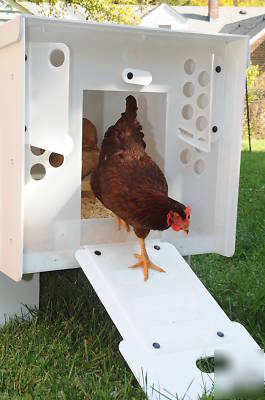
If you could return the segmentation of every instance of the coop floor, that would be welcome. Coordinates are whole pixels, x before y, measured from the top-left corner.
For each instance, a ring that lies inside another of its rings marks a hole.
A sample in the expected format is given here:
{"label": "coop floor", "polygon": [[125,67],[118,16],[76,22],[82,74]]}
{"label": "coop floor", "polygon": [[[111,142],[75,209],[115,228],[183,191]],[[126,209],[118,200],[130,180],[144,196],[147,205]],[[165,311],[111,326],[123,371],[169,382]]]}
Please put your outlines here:
{"label": "coop floor", "polygon": [[86,185],[85,183],[85,189],[83,185],[81,204],[81,218],[83,219],[98,218],[106,218],[113,217],[114,215],[111,211],[105,208],[100,201],[96,198],[95,197],[90,187],[89,181]]}

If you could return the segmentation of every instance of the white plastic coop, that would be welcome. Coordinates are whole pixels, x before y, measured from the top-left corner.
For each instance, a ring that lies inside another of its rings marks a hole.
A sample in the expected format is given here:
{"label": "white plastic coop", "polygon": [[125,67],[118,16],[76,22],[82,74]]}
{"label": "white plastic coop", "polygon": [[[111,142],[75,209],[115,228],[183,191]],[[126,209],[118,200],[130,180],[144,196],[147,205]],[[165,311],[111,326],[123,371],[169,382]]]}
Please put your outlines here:
{"label": "white plastic coop", "polygon": [[[0,320],[19,312],[21,304],[38,305],[38,273],[82,266],[124,339],[121,345],[121,351],[140,383],[142,372],[146,373],[157,387],[170,389],[183,395],[188,379],[196,379],[189,392],[192,399],[200,392],[201,371],[196,368],[195,361],[203,354],[212,353],[215,346],[244,342],[244,346],[258,346],[243,328],[231,322],[190,269],[181,256],[204,253],[217,253],[227,256],[233,256],[235,239],[245,74],[248,49],[248,38],[240,35],[214,35],[64,21],[25,16],[0,26],[0,107],[1,135],[0,158],[0,271]],[[107,128],[118,119],[125,106],[127,94],[134,94],[138,104],[138,118],[143,126],[148,152],[163,170],[168,180],[170,196],[190,205],[192,212],[189,236],[169,230],[150,234],[148,244],[151,258],[155,259],[159,255],[152,248],[153,243],[160,243],[159,263],[168,266],[168,273],[162,277],[151,273],[147,283],[143,282],[141,271],[129,271],[127,266],[133,263],[132,253],[137,243],[136,235],[117,232],[113,218],[81,220],[82,117],[88,118],[96,125],[100,143]],[[64,155],[64,162],[58,169],[50,165],[49,158],[53,152]],[[177,381],[174,370],[185,351],[189,355],[182,364],[182,370]],[[222,342],[215,332],[224,330],[228,333]],[[143,321],[149,321],[154,330],[145,334],[146,326]],[[146,388],[150,398],[157,399],[157,392]],[[139,305],[143,299],[146,308],[151,313],[144,313]],[[102,249],[102,258],[94,256],[94,249]],[[153,342],[160,342],[160,354],[152,346]],[[46,150],[37,154],[31,150],[31,146]],[[210,329],[205,338],[202,329],[206,325]],[[133,311],[131,302],[137,293]]]}

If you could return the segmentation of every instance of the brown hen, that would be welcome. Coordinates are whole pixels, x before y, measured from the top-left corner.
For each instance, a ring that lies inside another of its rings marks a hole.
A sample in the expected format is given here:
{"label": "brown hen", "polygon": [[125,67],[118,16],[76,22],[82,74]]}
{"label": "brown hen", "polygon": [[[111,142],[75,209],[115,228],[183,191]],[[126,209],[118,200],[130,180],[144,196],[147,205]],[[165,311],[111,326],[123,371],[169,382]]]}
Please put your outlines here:
{"label": "brown hen", "polygon": [[127,224],[132,226],[136,235],[140,239],[141,255],[135,254],[138,261],[132,268],[144,267],[144,279],[148,280],[148,269],[151,268],[164,273],[163,269],[151,263],[146,252],[144,240],[152,229],[162,231],[171,227],[177,231],[183,229],[187,234],[189,228],[190,208],[168,197],[168,186],[163,173],[156,164],[145,151],[144,135],[140,124],[137,120],[137,104],[134,96],[128,96],[126,100],[126,109],[115,125],[110,127],[105,134],[100,153],[98,168],[92,174],[91,185],[95,195],[103,204]]}

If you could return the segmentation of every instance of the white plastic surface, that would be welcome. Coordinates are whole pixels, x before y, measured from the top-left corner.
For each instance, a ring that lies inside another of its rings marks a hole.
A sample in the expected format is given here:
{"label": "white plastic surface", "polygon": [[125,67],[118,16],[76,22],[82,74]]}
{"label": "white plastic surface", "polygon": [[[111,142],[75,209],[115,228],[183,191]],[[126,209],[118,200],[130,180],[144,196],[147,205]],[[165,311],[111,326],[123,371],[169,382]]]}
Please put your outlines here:
{"label": "white plastic surface", "polygon": [[[24,164],[25,150],[24,145],[25,141],[24,137],[25,133],[25,74],[24,67],[25,51],[24,20],[17,20],[0,27],[0,45],[4,35],[10,44],[0,49],[0,165],[0,270],[13,279],[19,281],[22,275],[23,245],[23,224],[24,202],[23,194],[24,182]],[[18,35],[21,30],[22,36],[20,42]]]}
{"label": "white plastic surface", "polygon": [[30,76],[28,83],[27,132],[28,143],[36,147],[49,150],[61,154],[69,154],[73,146],[73,142],[69,134],[69,127],[68,123],[69,117],[69,68],[70,58],[68,46],[63,43],[46,43],[34,42],[28,44],[27,53],[27,58],[28,72]]}
{"label": "white plastic surface", "polygon": [[[243,111],[245,67],[248,39],[239,35],[210,35],[142,28],[83,23],[26,16],[19,20],[25,22],[25,32],[21,31],[21,43],[25,43],[27,58],[24,72],[24,47],[21,56],[21,65],[5,54],[5,61],[8,65],[7,74],[14,64],[21,75],[21,85],[26,81],[26,96],[20,115],[14,118],[14,106],[18,100],[17,93],[10,92],[5,84],[3,93],[7,91],[12,110],[12,122],[3,114],[4,131],[1,135],[1,143],[5,143],[11,124],[17,124],[15,147],[25,159],[25,170],[20,162],[14,166],[17,175],[25,179],[24,196],[7,194],[4,201],[11,206],[9,211],[22,229],[24,213],[24,235],[21,229],[20,241],[24,238],[24,272],[60,269],[77,266],[73,253],[82,243],[91,244],[100,242],[127,241],[128,237],[112,235],[116,225],[107,219],[80,222],[81,207],[82,116],[88,117],[97,127],[100,146],[105,130],[116,121],[124,110],[126,95],[133,94],[137,99],[139,120],[143,127],[148,152],[165,173],[168,183],[170,196],[190,206],[192,210],[190,233],[188,239],[182,234],[169,230],[161,234],[162,239],[175,245],[183,255],[216,252],[230,257],[234,250],[240,157],[241,126]],[[124,82],[121,75],[125,69],[133,67],[136,71],[149,71],[153,80],[146,86]],[[55,68],[50,62],[50,53],[62,49],[66,58],[61,66]],[[55,169],[48,160],[52,152],[64,153],[63,165]],[[0,264],[1,270],[15,270],[14,279],[21,277],[21,262],[17,260],[10,265]],[[198,121],[205,130],[205,141],[198,142],[196,123],[202,115],[208,121],[205,128],[203,120]],[[45,170],[45,176],[40,180],[33,180],[30,169],[36,165]],[[182,112],[186,104],[193,108],[192,120],[185,120]],[[206,86],[202,86],[197,82],[202,71],[206,71],[210,79]],[[179,127],[196,133],[191,141],[180,134]],[[192,60],[195,67],[193,74],[186,73],[185,66],[188,60]],[[44,148],[45,152],[41,155],[32,154],[31,145]],[[14,182],[18,191],[19,185],[11,177],[8,168],[5,173],[7,184]],[[216,62],[222,66],[222,73],[215,73]],[[218,125],[217,133],[212,132],[211,125]],[[1,251],[7,251],[9,244],[5,242]],[[1,93],[1,101],[6,101],[7,96]],[[3,25],[2,32],[10,30]],[[2,148],[8,157],[5,144]],[[128,240],[137,240],[132,235]],[[7,79],[4,73],[3,82]]]}
{"label": "white plastic surface", "polygon": [[[197,395],[202,393],[203,380],[207,389],[211,389],[213,377],[201,372],[196,366],[196,362],[200,357],[213,356],[215,348],[234,346],[241,342],[243,347],[258,348],[258,346],[247,332],[241,325],[231,322],[222,310],[175,248],[168,243],[155,241],[147,241],[147,251],[151,260],[164,269],[167,273],[159,273],[155,271],[149,271],[149,281],[144,282],[142,269],[132,270],[127,267],[135,263],[133,254],[140,251],[138,244],[103,245],[91,246],[76,252],[76,258],[98,295],[123,338],[119,348],[139,382],[149,392],[149,399],[158,399],[159,397],[155,391],[151,394],[153,386],[166,395],[166,390],[175,395],[177,393],[181,399],[191,383],[188,399],[197,399]],[[158,343],[161,348],[155,349],[152,343]],[[224,333],[224,338],[217,335],[218,330]],[[160,250],[154,250],[154,244],[159,244]],[[94,250],[99,250],[102,255],[95,255]],[[144,381],[146,376],[148,384]]]}
{"label": "white plastic surface", "polygon": [[122,77],[125,83],[136,85],[146,86],[150,84],[152,81],[152,75],[149,71],[145,71],[132,68],[127,68],[122,71]]}

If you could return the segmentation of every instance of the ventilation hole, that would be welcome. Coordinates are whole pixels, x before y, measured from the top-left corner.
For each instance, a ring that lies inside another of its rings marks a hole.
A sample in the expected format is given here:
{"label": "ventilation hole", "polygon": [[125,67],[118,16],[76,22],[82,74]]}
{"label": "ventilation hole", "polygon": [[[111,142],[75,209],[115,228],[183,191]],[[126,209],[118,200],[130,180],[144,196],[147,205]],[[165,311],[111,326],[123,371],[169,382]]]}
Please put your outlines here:
{"label": "ventilation hole", "polygon": [[35,180],[40,180],[44,178],[46,174],[46,170],[44,166],[45,165],[39,164],[34,164],[31,169],[30,171],[31,177]]}
{"label": "ventilation hole", "polygon": [[200,159],[198,160],[194,163],[194,172],[199,175],[201,175],[205,169],[205,164],[203,160]]}
{"label": "ventilation hole", "polygon": [[193,109],[191,105],[185,105],[182,110],[182,115],[184,119],[189,120],[193,117]]}
{"label": "ventilation hole", "polygon": [[208,96],[206,94],[202,94],[198,97],[197,102],[197,104],[200,109],[205,109],[207,106],[209,101],[208,100]]}
{"label": "ventilation hole", "polygon": [[65,56],[63,51],[59,49],[55,49],[51,52],[50,56],[50,60],[51,64],[55,67],[59,67],[62,66],[65,60]]}
{"label": "ventilation hole", "polygon": [[190,149],[186,148],[187,149],[182,150],[180,154],[180,160],[183,164],[187,165],[191,160],[192,154]]}
{"label": "ventilation hole", "polygon": [[188,61],[187,59],[184,65],[184,69],[187,74],[190,75],[194,73],[196,65],[194,61],[192,59],[188,59]]}
{"label": "ventilation hole", "polygon": [[208,85],[209,81],[209,75],[206,71],[202,71],[199,75],[198,80],[200,85],[204,87]]}
{"label": "ventilation hole", "polygon": [[51,153],[49,157],[49,162],[52,167],[57,168],[61,166],[63,164],[64,160],[64,156],[56,153]]}
{"label": "ventilation hole", "polygon": [[189,82],[186,82],[183,87],[183,94],[187,97],[192,97],[195,91],[195,87],[194,87],[193,83]]}
{"label": "ventilation hole", "polygon": [[44,149],[33,146],[31,146],[30,145],[31,151],[34,155],[39,156],[45,153],[45,150]]}
{"label": "ventilation hole", "polygon": [[214,357],[204,357],[206,358],[201,358],[196,361],[196,365],[199,370],[205,373],[214,373],[215,361]]}
{"label": "ventilation hole", "polygon": [[207,126],[208,122],[206,118],[203,116],[199,116],[201,117],[197,118],[196,122],[196,126],[199,131],[204,131]]}

